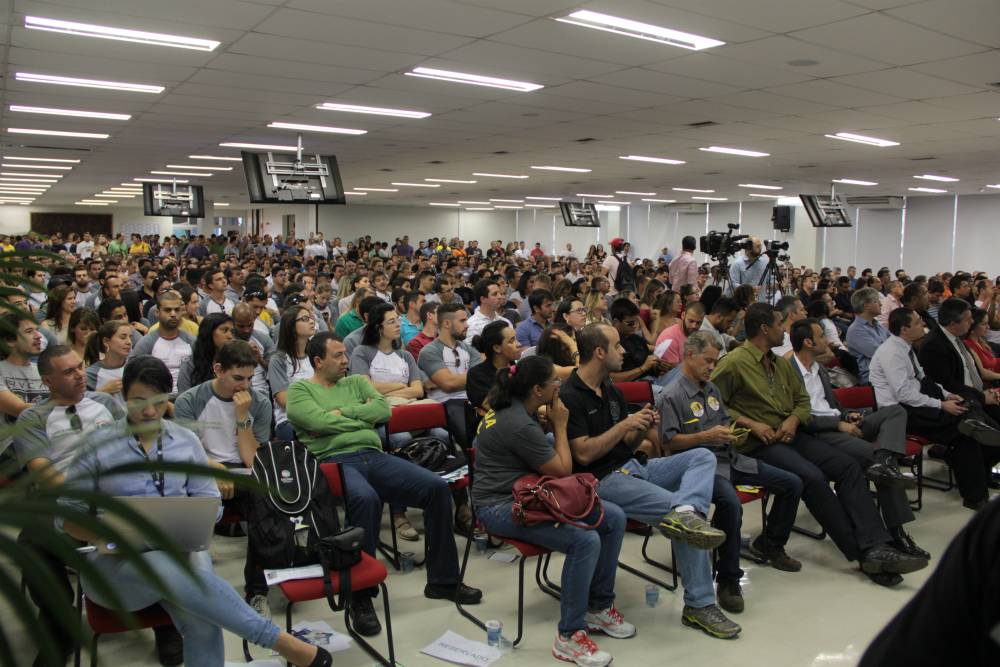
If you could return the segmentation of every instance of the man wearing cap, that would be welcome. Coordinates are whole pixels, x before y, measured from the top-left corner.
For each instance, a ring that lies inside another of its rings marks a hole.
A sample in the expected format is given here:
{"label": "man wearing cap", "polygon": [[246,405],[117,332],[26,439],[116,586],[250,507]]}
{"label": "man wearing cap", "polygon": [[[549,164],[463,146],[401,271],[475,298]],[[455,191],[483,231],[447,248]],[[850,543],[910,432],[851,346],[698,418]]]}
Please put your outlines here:
{"label": "man wearing cap", "polygon": [[629,266],[628,262],[628,258],[622,250],[625,243],[622,238],[616,238],[611,240],[609,244],[612,249],[612,253],[607,256],[602,264],[602,275],[608,278],[610,289],[609,293],[612,298],[619,292],[616,286],[616,279],[620,265],[624,262],[627,268]]}

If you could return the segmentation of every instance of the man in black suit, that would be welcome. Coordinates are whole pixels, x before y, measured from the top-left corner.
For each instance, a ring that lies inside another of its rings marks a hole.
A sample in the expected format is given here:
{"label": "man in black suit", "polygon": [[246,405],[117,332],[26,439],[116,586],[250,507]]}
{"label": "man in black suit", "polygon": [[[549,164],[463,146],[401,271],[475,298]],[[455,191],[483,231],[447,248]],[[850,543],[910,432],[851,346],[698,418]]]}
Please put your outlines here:
{"label": "man in black suit", "polygon": [[793,324],[790,334],[793,349],[792,366],[802,379],[810,399],[812,420],[803,430],[834,448],[854,458],[864,471],[865,477],[876,484],[883,521],[893,539],[892,546],[903,553],[930,559],[930,554],[919,548],[902,526],[916,520],[905,491],[915,487],[915,478],[898,470],[896,459],[906,455],[907,411],[900,405],[888,406],[876,412],[845,409],[836,398],[826,370],[817,360],[827,352],[827,343],[823,328],[818,320],[811,318]]}

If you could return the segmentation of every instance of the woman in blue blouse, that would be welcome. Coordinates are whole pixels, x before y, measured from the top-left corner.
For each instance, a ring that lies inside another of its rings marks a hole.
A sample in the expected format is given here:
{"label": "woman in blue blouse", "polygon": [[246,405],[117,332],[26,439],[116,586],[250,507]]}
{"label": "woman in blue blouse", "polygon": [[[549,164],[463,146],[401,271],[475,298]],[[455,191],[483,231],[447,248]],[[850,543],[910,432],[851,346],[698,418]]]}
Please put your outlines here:
{"label": "woman in blue blouse", "polygon": [[[190,553],[190,564],[198,581],[193,580],[170,556],[161,551],[148,551],[141,556],[171,590],[175,602],[167,602],[132,563],[120,555],[92,553],[88,558],[94,567],[102,572],[131,612],[159,603],[170,615],[184,639],[184,660],[187,667],[222,667],[225,656],[223,628],[262,647],[271,648],[298,667],[328,667],[332,662],[329,652],[310,645],[281,630],[275,623],[258,615],[226,581],[214,574],[208,551]],[[146,461],[162,452],[163,462],[195,464],[208,467],[207,455],[194,433],[163,418],[167,405],[167,394],[172,390],[172,377],[164,363],[150,355],[132,358],[123,371],[122,391],[128,405],[128,416],[110,427],[101,443],[80,449],[67,472],[66,487],[100,491],[109,496],[220,497],[217,485],[213,477],[190,477],[185,473],[168,472],[153,476],[147,471],[110,475],[101,472],[117,466]],[[86,595],[101,606],[114,606],[84,575],[83,586]],[[97,542],[96,535],[67,521],[63,530],[80,541]],[[59,502],[83,512],[89,511],[85,502],[63,498]]]}

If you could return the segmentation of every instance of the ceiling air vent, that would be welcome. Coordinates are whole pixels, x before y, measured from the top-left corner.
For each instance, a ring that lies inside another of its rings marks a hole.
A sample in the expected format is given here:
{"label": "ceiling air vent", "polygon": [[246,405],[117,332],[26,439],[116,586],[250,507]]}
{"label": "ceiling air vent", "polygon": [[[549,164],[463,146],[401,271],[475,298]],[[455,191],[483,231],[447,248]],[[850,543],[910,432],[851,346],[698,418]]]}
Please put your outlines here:
{"label": "ceiling air vent", "polygon": [[431,161],[427,163],[429,164],[433,164],[435,165],[442,164],[446,163],[444,161],[436,160],[435,161]]}
{"label": "ceiling air vent", "polygon": [[870,196],[868,197],[846,197],[847,205],[861,208],[884,209],[904,209],[904,198],[900,197],[886,196]]}
{"label": "ceiling air vent", "polygon": [[508,154],[508,151],[496,151],[492,154],[499,155]]}
{"label": "ceiling air vent", "polygon": [[589,142],[598,141],[598,139],[590,137],[586,138],[575,140],[575,141],[579,143],[585,143]]}
{"label": "ceiling air vent", "polygon": [[686,124],[686,125],[690,127],[703,127],[717,125],[722,124],[715,121],[702,121]]}
{"label": "ceiling air vent", "polygon": [[910,158],[911,161],[923,161],[939,159],[937,157],[929,156],[927,157]]}

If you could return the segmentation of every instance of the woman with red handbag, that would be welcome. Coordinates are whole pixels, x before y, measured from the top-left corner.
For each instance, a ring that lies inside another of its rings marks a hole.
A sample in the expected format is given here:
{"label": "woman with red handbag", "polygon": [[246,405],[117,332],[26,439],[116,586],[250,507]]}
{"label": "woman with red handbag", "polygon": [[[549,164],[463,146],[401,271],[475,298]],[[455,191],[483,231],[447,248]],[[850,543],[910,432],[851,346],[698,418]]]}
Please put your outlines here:
{"label": "woman with red handbag", "polygon": [[[612,661],[612,656],[598,648],[588,636],[588,630],[599,630],[616,638],[634,637],[635,630],[614,607],[614,584],[626,520],[623,512],[616,505],[596,501],[592,512],[582,520],[583,528],[567,523],[544,521],[535,525],[516,525],[512,513],[512,490],[523,477],[534,474],[564,479],[572,475],[573,463],[567,436],[568,412],[558,398],[560,381],[550,360],[535,356],[524,359],[512,370],[502,368],[497,371],[496,384],[486,400],[491,408],[481,422],[477,438],[472,499],[479,522],[490,534],[520,540],[566,554],[562,572],[561,618],[553,648],[554,657],[585,667],[603,667]],[[538,415],[541,406],[547,406],[544,426],[555,434],[555,446],[549,443]]]}

